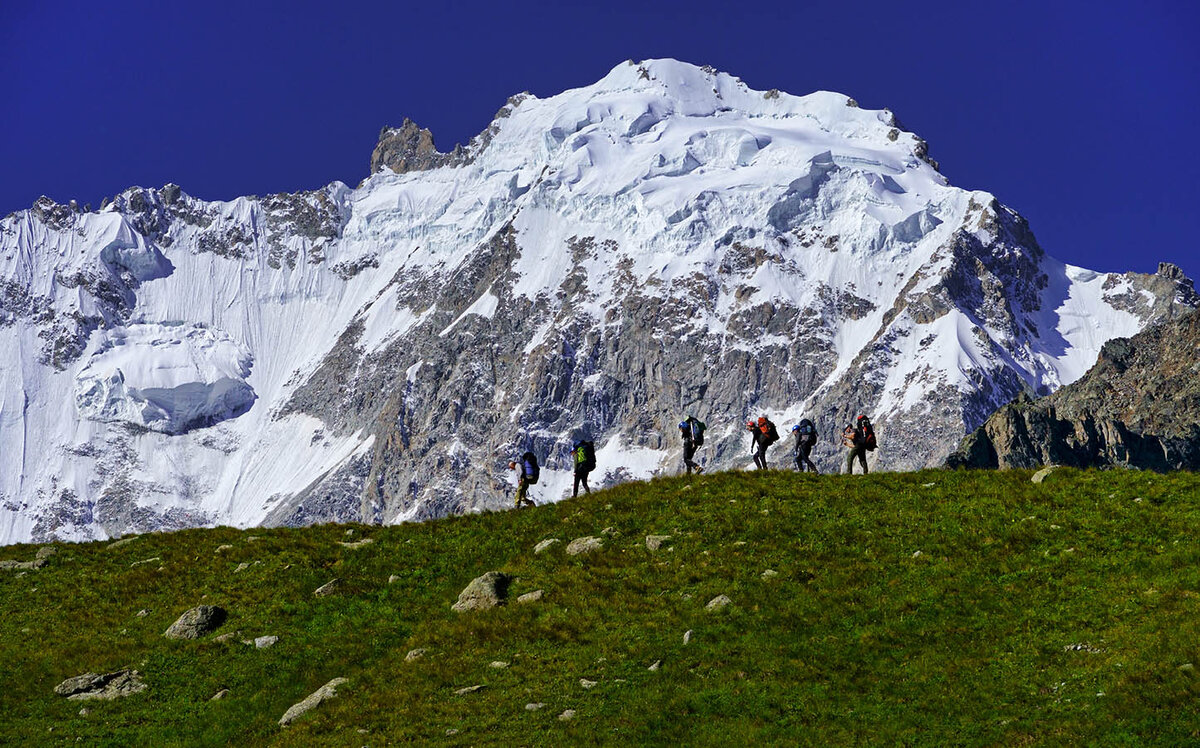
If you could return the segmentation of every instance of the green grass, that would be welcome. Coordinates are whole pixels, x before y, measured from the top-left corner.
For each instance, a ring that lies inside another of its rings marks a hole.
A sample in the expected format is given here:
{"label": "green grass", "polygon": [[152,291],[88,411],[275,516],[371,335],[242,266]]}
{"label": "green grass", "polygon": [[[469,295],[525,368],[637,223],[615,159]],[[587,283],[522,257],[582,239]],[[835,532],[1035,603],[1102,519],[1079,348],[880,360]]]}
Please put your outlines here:
{"label": "green grass", "polygon": [[[1200,742],[1200,475],[1060,470],[1038,485],[1027,472],[925,472],[848,477],[746,472],[630,484],[558,505],[389,528],[355,526],[354,538],[374,538],[368,547],[344,549],[346,526],[241,531],[225,528],[143,536],[125,545],[61,545],[47,567],[26,574],[0,570],[0,744],[175,745],[380,745],[395,743],[538,745],[618,744],[691,745],[1180,745]],[[149,690],[110,702],[75,702],[52,694],[66,677],[123,667],[141,670]],[[510,595],[544,589],[543,601],[461,615],[449,608],[470,579],[493,569],[516,575]],[[168,641],[161,634],[182,611],[201,603],[222,605],[231,615],[221,630],[198,641]],[[288,707],[339,675],[349,679],[337,696],[286,729],[276,723]],[[586,557],[567,557],[565,542],[610,528],[603,550]],[[228,631],[281,637],[270,650],[212,640]],[[335,576],[346,583],[341,594],[317,600],[311,592]],[[34,547],[2,548],[0,558],[32,559]],[[706,612],[705,603],[722,593],[734,600],[724,611]],[[671,534],[662,550],[646,550],[646,534]],[[533,545],[550,536],[565,541],[536,556]],[[460,697],[455,690],[476,684],[486,688]],[[414,648],[428,649],[426,657],[405,662]]]}

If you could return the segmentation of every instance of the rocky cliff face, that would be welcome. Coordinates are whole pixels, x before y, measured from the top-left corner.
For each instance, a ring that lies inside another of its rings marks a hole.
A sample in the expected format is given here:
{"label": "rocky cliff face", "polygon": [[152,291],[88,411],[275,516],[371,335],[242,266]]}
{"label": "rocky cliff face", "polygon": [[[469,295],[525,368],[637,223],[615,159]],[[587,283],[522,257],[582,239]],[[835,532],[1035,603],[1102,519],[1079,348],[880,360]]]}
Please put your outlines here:
{"label": "rocky cliff face", "polygon": [[[824,470],[836,469],[838,431],[858,413],[872,414],[882,444],[873,468],[904,469],[941,464],[963,435],[1021,392],[1046,394],[1081,376],[1109,337],[1129,335],[1198,303],[1182,275],[1101,274],[1057,263],[1041,249],[1023,218],[985,192],[956,189],[938,172],[923,140],[901,128],[892,112],[863,110],[842,94],[759,92],[716,70],[664,60],[622,64],[596,84],[546,99],[515,95],[472,143],[445,154],[411,121],[382,133],[370,175],[356,190],[340,184],[309,192],[207,203],[174,187],[128,190],[94,212],[45,200],[0,222],[0,345],[15,353],[0,362],[0,540],[98,537],[130,531],[215,523],[395,522],[506,506],[511,498],[507,460],[529,448],[547,465],[534,498],[557,501],[570,487],[569,445],[581,435],[597,442],[599,467],[592,486],[679,469],[680,449],[675,424],[690,412],[711,427],[699,459],[715,469],[749,464],[745,419],[767,413],[785,430],[805,416],[815,419],[823,436],[814,457]],[[781,445],[770,456],[780,466],[788,459]]]}
{"label": "rocky cliff face", "polygon": [[[1024,468],[1050,464],[1083,467],[1128,467],[1156,470],[1200,470],[1200,313],[1192,311],[1167,320],[1131,338],[1115,338],[1104,345],[1096,364],[1084,377],[1046,397],[1035,400],[1023,397],[1003,407],[969,436],[947,462],[952,467],[995,468]],[[1161,276],[1178,280],[1177,269],[1171,266],[1160,269]]]}

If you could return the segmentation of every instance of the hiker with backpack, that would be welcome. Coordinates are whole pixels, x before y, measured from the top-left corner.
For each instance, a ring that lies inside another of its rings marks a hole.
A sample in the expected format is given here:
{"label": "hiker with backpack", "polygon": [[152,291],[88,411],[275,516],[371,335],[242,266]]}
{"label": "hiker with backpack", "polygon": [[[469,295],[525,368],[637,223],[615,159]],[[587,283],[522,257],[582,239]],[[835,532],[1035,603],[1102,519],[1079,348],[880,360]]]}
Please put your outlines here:
{"label": "hiker with backpack", "polygon": [[853,475],[853,465],[855,458],[859,461],[864,475],[868,473],[866,452],[875,450],[877,446],[876,437],[870,420],[864,415],[859,415],[854,425],[848,425],[843,433],[843,444],[848,448],[845,473]]}
{"label": "hiker with backpack", "polygon": [[683,458],[688,476],[692,474],[693,470],[699,473],[703,472],[703,467],[692,460],[699,447],[703,445],[704,433],[707,425],[690,415],[684,421],[679,422],[679,428],[683,442]]}
{"label": "hiker with backpack", "polygon": [[818,470],[809,458],[817,438],[815,426],[810,419],[804,419],[797,425],[792,427],[792,431],[795,437],[794,453],[797,470],[804,472],[806,468],[815,474]]}
{"label": "hiker with backpack", "polygon": [[746,426],[752,433],[752,449],[756,467],[763,470],[767,469],[766,451],[769,446],[779,439],[777,428],[765,415],[758,418],[757,422],[749,421]]}
{"label": "hiker with backpack", "polygon": [[515,507],[520,508],[523,504],[529,506],[535,506],[534,502],[528,497],[528,490],[529,486],[537,483],[540,475],[540,470],[536,456],[531,452],[526,451],[519,461],[509,461],[509,468],[517,470],[518,474],[518,483],[515,498]]}
{"label": "hiker with backpack", "polygon": [[582,484],[586,494],[590,494],[590,489],[587,482],[588,475],[596,466],[594,443],[587,440],[581,440],[574,443],[571,454],[574,466],[574,480],[573,497],[577,497],[579,487]]}

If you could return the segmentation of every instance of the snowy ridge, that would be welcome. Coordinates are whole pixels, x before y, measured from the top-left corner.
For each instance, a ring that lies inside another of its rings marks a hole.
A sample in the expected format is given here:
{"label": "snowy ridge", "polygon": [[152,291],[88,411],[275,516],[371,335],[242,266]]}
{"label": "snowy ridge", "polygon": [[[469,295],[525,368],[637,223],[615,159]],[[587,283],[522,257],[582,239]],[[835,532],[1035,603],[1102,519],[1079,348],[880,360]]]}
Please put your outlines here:
{"label": "snowy ridge", "polygon": [[833,436],[855,412],[871,412],[882,437],[877,468],[906,469],[937,462],[994,409],[1020,391],[1048,392],[1083,375],[1107,339],[1129,335],[1195,301],[1190,285],[1161,276],[1098,274],[1060,264],[1043,254],[1022,218],[986,193],[956,189],[935,169],[920,138],[901,129],[891,112],[863,110],[841,93],[800,95],[752,90],[733,76],[671,60],[620,64],[599,82],[549,98],[516,95],[472,146],[451,155],[426,154],[427,170],[380,156],[380,170],[354,189],[338,183],[313,192],[205,203],[174,187],[129,190],[91,214],[46,200],[0,221],[0,343],[16,353],[0,363],[0,540],[105,537],[130,531],[216,523],[397,522],[509,504],[507,460],[530,447],[547,463],[534,498],[555,501],[571,489],[566,449],[577,436],[596,440],[600,465],[592,486],[676,469],[679,447],[673,425],[686,410],[710,422],[710,440],[700,457],[719,467],[741,466],[746,448],[740,425],[751,414],[769,413],[781,426],[812,416],[824,434],[816,458],[826,470],[837,463]]}

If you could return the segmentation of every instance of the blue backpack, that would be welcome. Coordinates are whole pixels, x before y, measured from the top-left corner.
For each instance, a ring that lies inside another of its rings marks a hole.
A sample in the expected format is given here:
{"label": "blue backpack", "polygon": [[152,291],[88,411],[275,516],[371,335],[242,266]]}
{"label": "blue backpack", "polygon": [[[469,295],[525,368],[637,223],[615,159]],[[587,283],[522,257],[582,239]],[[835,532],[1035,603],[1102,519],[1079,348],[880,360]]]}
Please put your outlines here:
{"label": "blue backpack", "polygon": [[536,456],[531,452],[526,452],[522,457],[523,474],[527,483],[532,485],[537,483],[540,476],[540,468]]}

